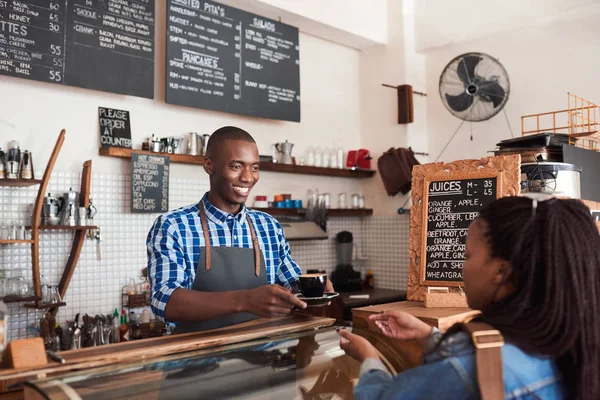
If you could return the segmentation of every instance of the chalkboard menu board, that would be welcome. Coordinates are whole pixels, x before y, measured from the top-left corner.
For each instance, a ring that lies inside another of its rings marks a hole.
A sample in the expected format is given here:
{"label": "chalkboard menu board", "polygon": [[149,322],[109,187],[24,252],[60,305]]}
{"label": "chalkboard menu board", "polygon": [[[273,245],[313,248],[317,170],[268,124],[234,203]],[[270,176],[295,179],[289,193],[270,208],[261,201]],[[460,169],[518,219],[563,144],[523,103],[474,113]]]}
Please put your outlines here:
{"label": "chalkboard menu board", "polygon": [[161,156],[145,154],[133,153],[131,160],[131,211],[134,213],[150,213],[165,212],[169,210],[168,201],[169,175],[169,158],[165,156]]}
{"label": "chalkboard menu board", "polygon": [[440,162],[414,166],[412,170],[412,205],[410,211],[409,264],[407,290],[407,299],[413,301],[424,301],[428,290],[432,287],[445,287],[451,294],[460,292],[459,286],[464,285],[462,275],[468,226],[478,216],[481,209],[497,198],[508,196],[517,196],[520,192],[520,155],[510,155],[508,156],[487,157],[475,160],[470,159],[453,161],[448,163]]}
{"label": "chalkboard menu board", "polygon": [[298,29],[288,25],[214,2],[198,0],[167,0],[167,38],[166,99],[167,103],[281,120],[300,121],[300,89]]}
{"label": "chalkboard menu board", "polygon": [[103,91],[149,98],[153,98],[154,86],[154,27],[155,11],[154,0],[0,0],[0,74]]}
{"label": "chalkboard menu board", "polygon": [[462,268],[465,257],[466,235],[470,223],[477,218],[480,209],[496,199],[497,193],[497,178],[485,178],[483,179],[470,179],[446,181],[430,182],[428,190],[426,241],[426,260],[425,279],[429,281],[462,281]]}
{"label": "chalkboard menu board", "polygon": [[99,107],[98,114],[99,112],[100,139],[102,147],[115,147],[132,148],[130,117],[129,111]]}

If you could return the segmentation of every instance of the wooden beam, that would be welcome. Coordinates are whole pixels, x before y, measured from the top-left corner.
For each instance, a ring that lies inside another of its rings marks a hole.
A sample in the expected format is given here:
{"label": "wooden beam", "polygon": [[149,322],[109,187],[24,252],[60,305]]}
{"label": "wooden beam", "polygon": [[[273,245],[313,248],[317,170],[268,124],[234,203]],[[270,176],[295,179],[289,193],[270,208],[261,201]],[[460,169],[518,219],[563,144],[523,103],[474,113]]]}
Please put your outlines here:
{"label": "wooden beam", "polygon": [[[73,242],[69,258],[62,275],[59,285],[59,293],[62,300],[65,295],[77,264],[81,251],[84,242],[86,237],[87,230],[77,230],[75,233]],[[89,198],[91,182],[91,177],[92,161],[89,160],[84,163],[81,181],[80,197],[79,198],[80,206],[88,208],[89,204]]]}
{"label": "wooden beam", "polygon": [[[44,199],[51,175],[53,169],[65,139],[66,134],[66,130],[62,129],[58,137],[53,150],[49,159],[40,185],[38,190],[38,194],[33,209],[31,235],[33,242],[31,246],[32,266],[32,280],[34,292],[34,296],[41,299],[40,267],[39,266],[39,229],[41,222],[41,213]],[[39,299],[36,303],[39,303]]]}

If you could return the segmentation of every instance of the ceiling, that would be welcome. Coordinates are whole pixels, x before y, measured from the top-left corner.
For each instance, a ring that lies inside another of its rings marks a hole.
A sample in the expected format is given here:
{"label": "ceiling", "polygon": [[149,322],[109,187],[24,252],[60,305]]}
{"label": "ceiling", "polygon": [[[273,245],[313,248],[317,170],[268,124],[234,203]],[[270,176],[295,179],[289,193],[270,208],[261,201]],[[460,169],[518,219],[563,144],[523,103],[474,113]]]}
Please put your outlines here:
{"label": "ceiling", "polygon": [[599,30],[600,12],[600,0],[494,0],[490,1],[470,0],[419,0],[415,2],[416,12],[416,46],[418,51],[424,51],[437,47],[484,37],[502,32],[568,21],[578,24],[584,23],[586,28],[590,28],[590,34]]}

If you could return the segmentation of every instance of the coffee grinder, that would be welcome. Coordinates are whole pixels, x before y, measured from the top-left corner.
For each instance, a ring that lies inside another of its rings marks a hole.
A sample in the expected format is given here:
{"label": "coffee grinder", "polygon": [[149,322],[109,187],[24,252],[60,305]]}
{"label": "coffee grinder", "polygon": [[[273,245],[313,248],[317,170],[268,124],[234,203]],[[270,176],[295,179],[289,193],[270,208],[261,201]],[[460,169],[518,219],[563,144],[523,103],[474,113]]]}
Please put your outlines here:
{"label": "coffee grinder", "polygon": [[336,250],[337,264],[335,270],[330,277],[336,291],[348,292],[361,290],[362,287],[361,272],[355,271],[352,265],[354,245],[352,232],[342,231],[336,235]]}

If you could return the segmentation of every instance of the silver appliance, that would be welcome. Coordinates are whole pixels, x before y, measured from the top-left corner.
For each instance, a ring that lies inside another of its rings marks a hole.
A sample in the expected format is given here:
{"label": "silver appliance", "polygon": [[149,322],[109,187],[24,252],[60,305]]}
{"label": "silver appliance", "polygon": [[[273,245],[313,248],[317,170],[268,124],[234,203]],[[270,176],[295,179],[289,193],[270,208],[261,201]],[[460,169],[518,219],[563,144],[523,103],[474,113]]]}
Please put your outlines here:
{"label": "silver appliance", "polygon": [[322,240],[328,238],[328,233],[319,227],[316,223],[309,221],[291,221],[279,220],[284,232],[284,235],[287,240]]}
{"label": "silver appliance", "polygon": [[204,134],[199,138],[200,140],[200,144],[201,154],[202,156],[206,156],[206,154],[209,138],[210,140],[210,135],[208,134]]}
{"label": "silver appliance", "polygon": [[45,198],[42,207],[42,223],[46,225],[58,225],[60,222],[60,213],[63,207],[63,199],[54,197],[49,193]]}
{"label": "silver appliance", "polygon": [[63,194],[63,205],[60,222],[61,225],[72,226],[76,226],[79,219],[79,194],[71,189],[70,187],[69,192]]}
{"label": "silver appliance", "polygon": [[535,163],[525,163],[521,164],[521,193],[541,193],[559,197],[567,197],[579,199],[581,196],[580,177],[581,173],[581,168],[573,164],[557,162],[539,162]]}
{"label": "silver appliance", "polygon": [[279,163],[280,162],[286,164],[293,164],[293,159],[291,154],[293,149],[294,145],[286,140],[285,142],[281,143],[277,143],[276,142],[275,147],[279,154],[279,157],[277,157]]}
{"label": "silver appliance", "polygon": [[194,132],[190,132],[189,134],[188,143],[188,154],[191,155],[195,156],[199,154],[198,149],[198,134]]}

